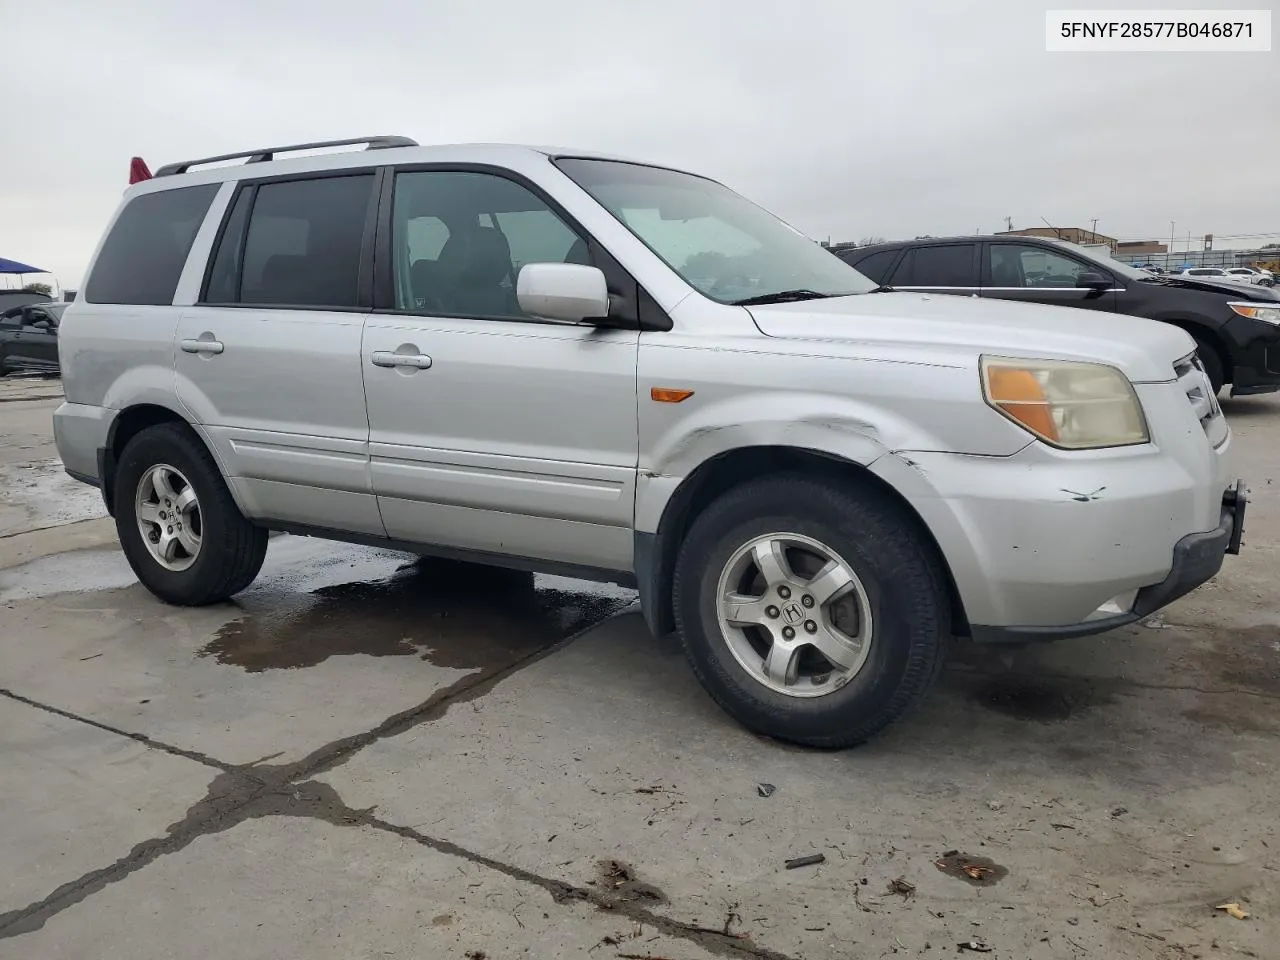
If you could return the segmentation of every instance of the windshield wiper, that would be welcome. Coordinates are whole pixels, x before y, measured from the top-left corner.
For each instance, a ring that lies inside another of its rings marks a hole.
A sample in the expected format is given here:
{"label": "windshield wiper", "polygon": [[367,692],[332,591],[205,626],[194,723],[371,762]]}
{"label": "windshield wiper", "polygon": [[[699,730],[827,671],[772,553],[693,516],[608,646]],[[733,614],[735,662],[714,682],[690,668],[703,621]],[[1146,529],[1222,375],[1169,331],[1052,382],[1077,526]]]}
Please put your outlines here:
{"label": "windshield wiper", "polygon": [[828,298],[837,295],[818,292],[810,289],[792,289],[740,299],[730,302],[734,305],[746,306],[803,301],[815,299]]}
{"label": "windshield wiper", "polygon": [[868,292],[870,293],[883,293],[896,292],[895,288],[886,284],[880,284]]}

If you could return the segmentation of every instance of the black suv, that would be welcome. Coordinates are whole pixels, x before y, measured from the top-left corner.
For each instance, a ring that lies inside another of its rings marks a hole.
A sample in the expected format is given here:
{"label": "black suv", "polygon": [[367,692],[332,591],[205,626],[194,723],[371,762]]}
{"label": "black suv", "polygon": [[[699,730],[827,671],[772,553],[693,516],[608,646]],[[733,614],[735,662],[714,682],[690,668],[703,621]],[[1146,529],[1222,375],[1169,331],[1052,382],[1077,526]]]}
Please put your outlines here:
{"label": "black suv", "polygon": [[853,248],[834,248],[832,252],[875,282],[896,289],[1018,300],[1121,313],[1164,321],[1186,330],[1195,340],[1203,365],[1216,388],[1231,383],[1233,396],[1280,391],[1280,295],[1267,287],[1179,276],[1156,276],[1064,241],[1027,237],[984,236],[892,242]]}

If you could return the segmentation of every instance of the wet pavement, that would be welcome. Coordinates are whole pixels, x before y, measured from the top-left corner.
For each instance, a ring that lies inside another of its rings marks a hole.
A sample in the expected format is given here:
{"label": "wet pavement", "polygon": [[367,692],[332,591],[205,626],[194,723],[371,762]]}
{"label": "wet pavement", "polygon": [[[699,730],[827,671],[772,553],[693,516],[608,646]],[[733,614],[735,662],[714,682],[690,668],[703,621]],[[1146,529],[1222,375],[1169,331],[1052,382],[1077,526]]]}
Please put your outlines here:
{"label": "wet pavement", "polygon": [[[993,957],[1265,957],[1280,929],[1280,823],[1274,815],[1280,753],[1280,604],[1273,587],[1280,513],[1280,400],[1230,402],[1239,470],[1255,485],[1246,550],[1218,580],[1147,623],[1095,638],[1010,654],[957,649],[936,694],[914,715],[865,748],[836,753],[788,748],[745,732],[715,707],[693,679],[674,640],[649,637],[625,588],[455,564],[289,536],[273,537],[261,578],[233,602],[193,611],[160,605],[138,585],[113,543],[110,521],[54,512],[53,499],[0,493],[0,507],[30,512],[0,543],[0,957],[258,957],[858,957],[952,955],[960,942],[990,945]],[[24,414],[28,457],[9,466],[40,472],[48,441]],[[789,871],[785,861],[813,853],[825,862]],[[1214,907],[1239,902],[1251,916],[1237,921]]]}

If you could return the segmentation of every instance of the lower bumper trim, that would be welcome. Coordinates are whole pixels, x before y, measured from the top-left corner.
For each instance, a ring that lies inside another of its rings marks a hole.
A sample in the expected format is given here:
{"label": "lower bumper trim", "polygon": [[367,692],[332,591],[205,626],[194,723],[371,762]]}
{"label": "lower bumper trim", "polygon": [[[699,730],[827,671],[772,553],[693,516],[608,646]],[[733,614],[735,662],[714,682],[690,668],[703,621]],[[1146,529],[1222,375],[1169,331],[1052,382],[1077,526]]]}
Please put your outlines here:
{"label": "lower bumper trim", "polygon": [[987,644],[1019,644],[1088,636],[1130,624],[1147,616],[1190,592],[1220,572],[1226,554],[1238,554],[1242,541],[1244,514],[1249,499],[1243,479],[1238,481],[1224,493],[1219,527],[1214,530],[1186,535],[1174,545],[1171,571],[1162,582],[1138,590],[1132,610],[1112,616],[1059,626],[993,626],[973,624],[970,637],[976,642]]}

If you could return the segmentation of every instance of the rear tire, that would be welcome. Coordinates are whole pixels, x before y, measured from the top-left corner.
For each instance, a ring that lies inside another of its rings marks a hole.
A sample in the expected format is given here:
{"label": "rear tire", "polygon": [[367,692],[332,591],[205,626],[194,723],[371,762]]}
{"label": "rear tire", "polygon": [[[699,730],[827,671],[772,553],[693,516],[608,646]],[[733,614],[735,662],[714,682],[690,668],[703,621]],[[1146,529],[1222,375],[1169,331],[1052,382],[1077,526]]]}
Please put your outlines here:
{"label": "rear tire", "polygon": [[1225,384],[1224,362],[1215,347],[1202,340],[1196,339],[1196,351],[1204,368],[1206,374],[1209,378],[1215,394],[1219,393]]}
{"label": "rear tire", "polygon": [[[818,747],[846,747],[862,743],[900,718],[922,699],[941,671],[949,628],[949,590],[934,547],[912,517],[888,495],[874,488],[783,474],[743,484],[720,497],[696,519],[682,544],[676,569],[672,603],[685,652],[699,680],[719,705],[747,728],[778,739]],[[767,566],[778,576],[764,576]]]}
{"label": "rear tire", "polygon": [[180,606],[200,606],[221,602],[247,587],[256,577],[264,561],[269,531],[252,524],[239,512],[210,452],[186,424],[166,423],[145,429],[130,439],[120,457],[115,480],[115,521],[122,548],[139,581],[161,600]]}

